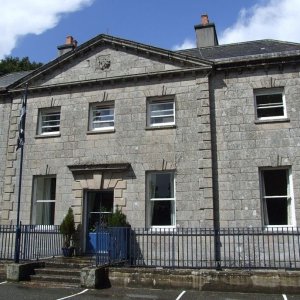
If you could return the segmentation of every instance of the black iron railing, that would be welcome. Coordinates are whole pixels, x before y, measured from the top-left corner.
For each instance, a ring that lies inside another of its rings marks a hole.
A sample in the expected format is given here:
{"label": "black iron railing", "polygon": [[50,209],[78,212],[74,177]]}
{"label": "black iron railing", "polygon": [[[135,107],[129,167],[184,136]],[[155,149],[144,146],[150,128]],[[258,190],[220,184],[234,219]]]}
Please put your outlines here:
{"label": "black iron railing", "polygon": [[[290,269],[300,269],[300,228],[235,228],[209,229],[192,228],[158,229],[105,228],[97,228],[92,254],[97,265],[123,263],[132,266],[175,268],[204,268],[211,269],[230,268],[253,269],[257,268]],[[60,256],[63,243],[63,237],[59,230],[59,226],[27,225],[21,225],[19,260],[34,260],[47,257]],[[14,260],[15,248],[16,226],[10,225],[0,225],[0,260]]]}
{"label": "black iron railing", "polygon": [[[53,225],[21,225],[20,227],[21,231],[20,242],[19,256],[20,260],[34,260],[42,258],[51,257],[61,255],[61,250],[63,243],[63,237],[59,230],[59,226]],[[13,225],[0,225],[0,260],[13,260],[15,253],[15,238],[17,226]]]}
{"label": "black iron railing", "polygon": [[[235,228],[209,229],[187,228],[165,229],[131,229],[126,235],[127,238],[125,243],[123,237],[112,237],[113,240],[121,239],[123,244],[126,243],[127,246],[122,246],[124,250],[128,246],[127,258],[127,264],[133,266],[154,267],[177,268],[205,268],[210,269],[231,268],[252,269],[257,268],[290,269],[300,269],[300,247],[299,228],[290,228],[283,227],[279,228]],[[106,263],[114,263],[125,260],[125,256],[116,255],[121,252],[112,246],[103,251],[103,247],[99,252],[97,264]],[[98,243],[103,246],[103,238],[99,230]],[[118,251],[114,256],[109,256],[112,251]],[[107,258],[101,261],[99,257],[104,257],[104,251]],[[112,234],[106,227],[106,234]]]}

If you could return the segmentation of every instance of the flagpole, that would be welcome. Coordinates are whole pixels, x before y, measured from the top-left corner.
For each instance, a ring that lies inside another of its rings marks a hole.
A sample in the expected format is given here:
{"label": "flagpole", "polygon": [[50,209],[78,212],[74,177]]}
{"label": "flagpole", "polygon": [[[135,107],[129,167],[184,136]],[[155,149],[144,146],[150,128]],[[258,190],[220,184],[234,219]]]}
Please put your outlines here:
{"label": "flagpole", "polygon": [[17,207],[17,219],[16,230],[15,251],[14,262],[19,264],[20,244],[21,233],[20,214],[21,193],[22,183],[23,161],[24,148],[25,138],[25,123],[26,115],[27,99],[28,87],[28,83],[26,83],[25,91],[23,95],[21,112],[19,128],[19,133],[17,149],[20,148],[20,157],[19,178],[18,198]]}

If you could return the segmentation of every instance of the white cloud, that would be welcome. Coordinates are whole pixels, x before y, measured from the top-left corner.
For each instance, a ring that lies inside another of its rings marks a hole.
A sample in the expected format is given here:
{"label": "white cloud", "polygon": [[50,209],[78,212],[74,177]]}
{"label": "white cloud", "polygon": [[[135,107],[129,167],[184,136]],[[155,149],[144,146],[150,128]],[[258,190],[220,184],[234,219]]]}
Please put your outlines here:
{"label": "white cloud", "polygon": [[185,39],[183,43],[181,44],[175,45],[175,46],[171,48],[176,51],[177,50],[188,49],[197,47],[196,46],[195,41],[189,39]]}
{"label": "white cloud", "polygon": [[233,26],[226,29],[220,36],[219,40],[220,44],[230,43],[262,39],[274,39],[297,42],[300,42],[300,33],[299,29],[300,17],[300,0],[268,0],[255,5],[247,10],[245,9],[241,10],[237,21]]}
{"label": "white cloud", "polygon": [[16,45],[19,38],[28,34],[40,34],[56,26],[63,14],[70,13],[79,10],[85,6],[91,5],[94,0],[9,0],[11,1],[4,0],[0,0],[1,11],[0,26],[1,30],[0,39],[0,59],[7,55],[9,55]]}

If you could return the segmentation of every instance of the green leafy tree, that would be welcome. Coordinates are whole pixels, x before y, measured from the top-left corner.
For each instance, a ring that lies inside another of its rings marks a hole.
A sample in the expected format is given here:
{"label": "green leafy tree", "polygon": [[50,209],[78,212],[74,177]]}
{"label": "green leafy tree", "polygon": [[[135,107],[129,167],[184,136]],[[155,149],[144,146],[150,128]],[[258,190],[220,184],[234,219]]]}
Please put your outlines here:
{"label": "green leafy tree", "polygon": [[0,76],[10,73],[15,72],[24,71],[28,71],[36,69],[41,66],[42,66],[42,63],[32,62],[31,63],[28,57],[21,58],[21,59],[17,57],[7,56],[7,57],[1,60],[0,61]]}

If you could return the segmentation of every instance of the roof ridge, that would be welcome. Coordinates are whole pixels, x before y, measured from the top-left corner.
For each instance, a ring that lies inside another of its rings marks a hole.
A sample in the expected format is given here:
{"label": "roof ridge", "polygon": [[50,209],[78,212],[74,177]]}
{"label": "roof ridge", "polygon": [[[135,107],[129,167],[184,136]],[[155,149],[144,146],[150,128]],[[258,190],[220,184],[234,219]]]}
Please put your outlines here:
{"label": "roof ridge", "polygon": [[210,46],[197,48],[198,47],[178,50],[175,52],[179,52],[191,50],[201,49],[220,48],[228,47],[233,46],[246,44],[250,44],[262,42],[276,42],[282,44],[299,45],[300,47],[300,43],[285,41],[278,40],[274,39],[260,39],[258,40],[246,41],[233,43],[223,44],[214,46]]}

